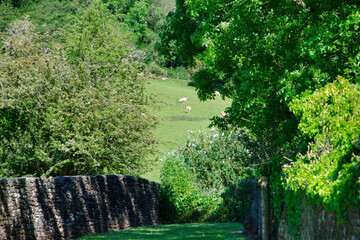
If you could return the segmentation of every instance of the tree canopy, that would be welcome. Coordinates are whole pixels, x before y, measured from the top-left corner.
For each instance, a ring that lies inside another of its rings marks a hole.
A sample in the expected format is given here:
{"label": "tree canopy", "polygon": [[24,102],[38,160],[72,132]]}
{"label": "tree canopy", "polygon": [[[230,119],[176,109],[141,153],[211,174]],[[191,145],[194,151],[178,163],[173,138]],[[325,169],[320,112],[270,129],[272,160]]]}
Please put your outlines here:
{"label": "tree canopy", "polygon": [[[271,175],[274,192],[274,205],[282,207],[285,199],[297,199],[300,193],[304,193],[316,203],[322,203],[328,210],[335,211],[341,216],[346,215],[346,208],[350,205],[359,206],[358,192],[360,188],[358,180],[360,174],[358,161],[359,150],[357,137],[360,133],[356,103],[358,98],[360,78],[360,5],[358,1],[350,0],[326,0],[322,1],[312,0],[211,0],[207,1],[177,0],[177,11],[169,16],[169,22],[165,30],[162,45],[162,53],[171,57],[174,50],[181,60],[191,65],[200,62],[201,68],[193,76],[200,100],[212,99],[215,90],[220,91],[223,96],[232,98],[233,102],[231,107],[226,110],[230,115],[223,118],[213,117],[214,124],[222,128],[230,126],[246,127],[251,133],[266,149],[269,163],[262,168],[263,174]],[[349,205],[343,206],[339,203],[345,194]],[[320,174],[322,180],[314,181],[313,174]],[[281,175],[282,169],[286,169],[287,174]],[[279,183],[286,191],[278,189]],[[292,202],[285,200],[289,207]],[[312,171],[306,169],[318,169]],[[348,188],[351,184],[353,189]]]}
{"label": "tree canopy", "polygon": [[[350,79],[353,83],[359,81],[359,31],[356,31],[359,23],[359,7],[356,1],[264,1],[260,0],[252,1],[192,1],[177,0],[177,11],[171,15],[163,45],[165,54],[167,46],[176,41],[177,53],[185,61],[192,65],[197,58],[205,66],[195,74],[194,80],[200,98],[204,100],[213,97],[213,90],[220,90],[224,96],[234,99],[232,107],[227,110],[231,115],[225,120],[235,125],[248,127],[257,137],[263,138],[266,143],[276,148],[293,138],[296,131],[298,120],[289,109],[288,104],[305,90],[314,90],[336,79],[337,74]],[[215,122],[220,125],[223,120],[216,117]]]}
{"label": "tree canopy", "polygon": [[155,118],[148,113],[144,105],[148,102],[144,92],[144,80],[139,74],[136,63],[131,56],[131,46],[127,41],[127,28],[113,18],[104,4],[95,0],[73,24],[65,27],[60,34],[63,44],[54,43],[49,36],[36,33],[32,24],[27,18],[13,22],[3,36],[3,51],[0,64],[0,77],[1,81],[0,132],[0,175],[4,177],[33,176],[57,176],[61,175],[117,173],[138,175],[150,167],[144,155],[151,153],[155,141],[151,132],[155,124]]}

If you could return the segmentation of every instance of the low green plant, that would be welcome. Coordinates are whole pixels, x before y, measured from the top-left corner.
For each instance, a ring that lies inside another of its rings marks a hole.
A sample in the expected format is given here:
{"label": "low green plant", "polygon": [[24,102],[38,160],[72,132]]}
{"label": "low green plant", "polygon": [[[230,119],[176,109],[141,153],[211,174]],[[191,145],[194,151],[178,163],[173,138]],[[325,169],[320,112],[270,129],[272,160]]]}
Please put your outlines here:
{"label": "low green plant", "polygon": [[153,63],[149,65],[147,69],[146,69],[149,74],[152,74],[158,76],[165,76],[165,70],[158,65],[154,63]]}
{"label": "low green plant", "polygon": [[246,131],[239,129],[227,132],[218,132],[213,129],[210,134],[200,131],[197,133],[190,131],[189,132],[188,140],[186,145],[178,149],[179,153],[182,157],[185,164],[188,169],[204,187],[207,187],[220,189],[229,184],[238,180],[241,181],[253,178],[256,174],[256,170],[260,164],[262,154],[262,150],[256,141],[251,138]]}
{"label": "low green plant", "polygon": [[[183,222],[195,220],[240,220],[249,209],[249,205],[251,201],[247,201],[247,196],[240,196],[247,187],[246,183],[239,183],[255,178],[256,170],[261,163],[261,150],[257,143],[249,137],[245,130],[236,130],[225,133],[219,133],[213,130],[210,133],[200,132],[196,134],[190,131],[188,140],[185,146],[180,147],[177,151],[170,153],[163,161],[163,167],[161,173],[162,189],[162,193],[166,201],[166,208],[170,208],[172,213],[173,219],[165,219],[169,222]],[[241,202],[236,201],[241,198]],[[165,212],[171,212],[166,209]],[[236,185],[238,189],[234,188]]]}
{"label": "low green plant", "polygon": [[174,68],[168,68],[166,69],[167,73],[167,75],[169,78],[180,79],[189,79],[188,72],[186,68],[182,66]]}
{"label": "low green plant", "polygon": [[210,206],[215,204],[214,199],[203,193],[199,184],[197,184],[193,176],[184,166],[180,158],[173,153],[168,154],[165,159],[162,168],[162,181],[160,203],[160,218],[163,223],[190,222],[204,220],[204,210]]}

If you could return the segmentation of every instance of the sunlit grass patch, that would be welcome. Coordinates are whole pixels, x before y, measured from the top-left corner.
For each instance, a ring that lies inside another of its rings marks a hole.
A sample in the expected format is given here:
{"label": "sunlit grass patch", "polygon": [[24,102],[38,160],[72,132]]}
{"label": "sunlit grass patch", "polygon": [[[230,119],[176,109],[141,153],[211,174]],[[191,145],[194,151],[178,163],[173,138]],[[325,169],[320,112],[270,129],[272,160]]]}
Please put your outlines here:
{"label": "sunlit grass patch", "polygon": [[114,240],[118,239],[125,240],[133,240],[162,239],[166,240],[197,239],[217,240],[218,239],[230,239],[245,240],[245,236],[238,233],[241,230],[243,230],[243,226],[238,223],[192,223],[190,224],[178,224],[170,225],[148,226],[128,229],[120,231],[112,232],[90,236],[78,239],[79,240],[84,240],[109,239]]}

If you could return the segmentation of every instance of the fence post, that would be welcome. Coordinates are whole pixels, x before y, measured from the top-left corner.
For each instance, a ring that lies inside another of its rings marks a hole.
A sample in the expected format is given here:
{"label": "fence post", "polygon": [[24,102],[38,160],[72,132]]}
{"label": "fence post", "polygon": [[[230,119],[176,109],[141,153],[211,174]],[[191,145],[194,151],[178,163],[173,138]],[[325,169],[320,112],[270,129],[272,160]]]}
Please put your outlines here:
{"label": "fence post", "polygon": [[262,223],[262,240],[270,240],[270,206],[269,187],[269,177],[264,176],[259,179],[259,183],[261,188],[261,205]]}

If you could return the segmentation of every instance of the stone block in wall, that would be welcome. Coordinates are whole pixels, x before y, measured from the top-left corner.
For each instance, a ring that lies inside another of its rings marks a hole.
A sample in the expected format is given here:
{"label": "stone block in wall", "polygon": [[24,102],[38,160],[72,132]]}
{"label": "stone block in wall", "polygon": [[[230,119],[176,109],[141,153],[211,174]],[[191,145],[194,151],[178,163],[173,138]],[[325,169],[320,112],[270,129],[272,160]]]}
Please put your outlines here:
{"label": "stone block in wall", "polygon": [[155,225],[159,223],[158,212],[158,204],[160,184],[144,179],[130,176],[116,175],[106,175],[102,176],[85,176],[61,177],[45,179],[39,178],[0,178],[0,240],[7,240],[33,240],[71,239],[87,235],[122,229],[130,227],[146,225]]}
{"label": "stone block in wall", "polygon": [[297,239],[290,233],[289,229],[290,227],[286,221],[286,210],[284,213],[279,225],[278,234],[278,240],[294,240],[298,239],[305,240],[360,240],[360,210],[354,207],[349,207],[349,221],[345,224],[338,225],[338,219],[336,213],[330,213],[324,210],[324,208],[320,206],[314,209],[311,205],[306,199],[302,199],[302,212],[300,222],[300,235]]}

